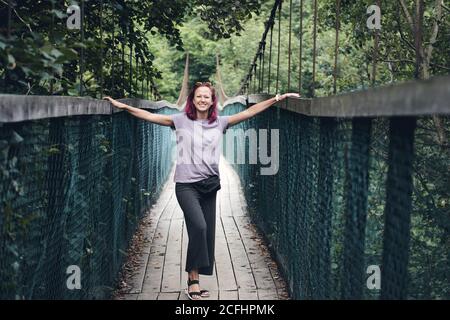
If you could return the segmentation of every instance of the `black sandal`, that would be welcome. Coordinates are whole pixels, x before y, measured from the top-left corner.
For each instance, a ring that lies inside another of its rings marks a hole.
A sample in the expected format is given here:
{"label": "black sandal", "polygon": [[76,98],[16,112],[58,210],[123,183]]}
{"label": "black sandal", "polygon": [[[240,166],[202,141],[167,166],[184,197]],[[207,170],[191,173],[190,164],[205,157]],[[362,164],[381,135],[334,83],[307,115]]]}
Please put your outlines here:
{"label": "black sandal", "polygon": [[189,292],[189,286],[196,284],[199,284],[199,280],[189,280],[188,278],[187,285],[188,283],[188,288],[186,288],[185,292],[189,299],[192,300],[200,300],[202,296],[202,292],[197,291]]}
{"label": "black sandal", "polygon": [[209,290],[203,289],[201,291],[200,289],[201,297],[209,297],[210,295],[210,294]]}

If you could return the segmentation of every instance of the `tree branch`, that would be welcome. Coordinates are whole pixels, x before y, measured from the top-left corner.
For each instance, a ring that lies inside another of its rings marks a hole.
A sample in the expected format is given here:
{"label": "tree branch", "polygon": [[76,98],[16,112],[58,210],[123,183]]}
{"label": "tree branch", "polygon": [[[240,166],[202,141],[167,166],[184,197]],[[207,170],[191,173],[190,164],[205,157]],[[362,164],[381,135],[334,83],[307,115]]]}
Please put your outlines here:
{"label": "tree branch", "polygon": [[408,41],[403,33],[402,27],[401,26],[401,22],[399,18],[397,21],[397,24],[400,35],[401,40],[411,49],[414,51],[415,51],[415,49],[412,43]]}
{"label": "tree branch", "polygon": [[412,32],[414,35],[414,22],[412,17],[408,10],[408,9],[405,4],[403,0],[398,0],[402,8],[402,11],[406,18],[410,26]]}
{"label": "tree branch", "polygon": [[[415,61],[413,60],[404,59],[394,60],[386,59],[388,60],[383,59],[382,62],[391,63],[399,63],[403,62],[408,63],[415,63]],[[445,66],[433,63],[430,63],[430,65],[436,67],[441,68],[446,70],[450,70],[450,67]]]}
{"label": "tree branch", "polygon": [[436,42],[437,37],[439,28],[439,24],[441,20],[442,14],[442,10],[443,0],[436,0],[435,8],[436,12],[436,15],[433,26],[429,45],[426,51],[426,55],[425,58],[428,63],[432,62],[431,61],[432,53],[434,47],[433,46]]}
{"label": "tree branch", "polygon": [[445,5],[442,1],[442,7],[448,12],[450,12],[450,8],[446,6]]}
{"label": "tree branch", "polygon": [[4,1],[5,0],[0,0],[3,3],[8,6],[10,6],[10,7],[14,12],[21,22],[23,22],[28,28],[31,33],[33,32],[29,24],[28,24],[20,17],[18,13],[14,7],[9,5],[10,4]]}

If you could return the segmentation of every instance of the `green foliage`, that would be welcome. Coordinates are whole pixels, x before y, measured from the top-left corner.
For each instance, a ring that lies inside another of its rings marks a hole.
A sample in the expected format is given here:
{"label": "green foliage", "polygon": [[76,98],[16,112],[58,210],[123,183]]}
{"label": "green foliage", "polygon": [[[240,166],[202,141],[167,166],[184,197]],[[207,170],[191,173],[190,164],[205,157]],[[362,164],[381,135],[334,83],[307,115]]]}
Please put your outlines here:
{"label": "green foliage", "polygon": [[239,36],[244,29],[241,23],[252,17],[252,13],[255,12],[258,14],[261,1],[257,0],[239,1],[231,0],[197,0],[195,2],[198,7],[198,11],[200,16],[207,24],[210,31],[206,33],[208,36],[216,39],[219,38],[230,38],[234,32]]}
{"label": "green foliage", "polygon": [[[12,2],[11,9],[3,1],[0,7],[0,59],[2,63],[0,70],[0,87],[2,92],[28,94],[86,95],[98,97],[104,94],[116,96],[148,96],[149,86],[155,79],[161,78],[161,74],[154,64],[155,56],[150,50],[148,35],[158,35],[167,39],[170,45],[179,50],[183,47],[180,28],[186,16],[198,14],[202,22],[206,21],[209,25],[208,36],[217,39],[229,36],[242,30],[242,24],[252,11],[258,11],[259,1],[253,0],[235,2],[195,0],[191,1],[177,0],[135,1],[117,0],[109,2],[98,0],[84,1],[84,9],[83,32],[76,30],[68,30],[66,26],[66,5],[56,1],[39,1],[24,0]],[[72,1],[69,3],[81,5],[81,1]]]}
{"label": "green foliage", "polygon": [[157,85],[165,99],[171,101],[177,101],[183,77],[185,60],[185,52],[189,53],[189,79],[191,84],[197,81],[210,81],[215,82],[216,64],[216,55],[220,54],[222,80],[226,93],[232,97],[238,90],[240,86],[240,81],[247,71],[250,63],[258,44],[255,40],[255,34],[261,34],[264,30],[264,22],[266,18],[261,13],[261,16],[253,16],[245,25],[245,31],[239,36],[226,39],[213,39],[210,35],[210,29],[202,22],[201,17],[194,15],[189,16],[187,21],[180,29],[180,35],[186,52],[179,51],[167,44],[161,36],[154,36],[149,39],[150,45],[156,57],[155,63],[162,72],[162,78],[156,81]]}

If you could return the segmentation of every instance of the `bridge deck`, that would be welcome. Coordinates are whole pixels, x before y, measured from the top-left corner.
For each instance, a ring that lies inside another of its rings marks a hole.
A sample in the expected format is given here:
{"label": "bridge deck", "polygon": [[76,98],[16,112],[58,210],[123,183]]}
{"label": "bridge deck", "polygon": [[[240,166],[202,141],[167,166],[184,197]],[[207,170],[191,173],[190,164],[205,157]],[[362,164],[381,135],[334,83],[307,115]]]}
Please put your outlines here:
{"label": "bridge deck", "polygon": [[[210,290],[212,300],[272,300],[288,298],[285,285],[277,269],[276,263],[271,259],[266,247],[247,214],[245,199],[242,192],[238,176],[224,158],[221,158],[221,179],[222,189],[218,192],[217,203],[216,238],[216,262],[213,276],[200,276],[200,282],[203,288]],[[117,291],[116,299],[149,300],[187,300],[185,293],[187,274],[184,270],[187,245],[187,234],[182,213],[175,196],[172,171],[171,177],[164,187],[160,197],[144,220],[136,235],[124,272],[122,288]]]}

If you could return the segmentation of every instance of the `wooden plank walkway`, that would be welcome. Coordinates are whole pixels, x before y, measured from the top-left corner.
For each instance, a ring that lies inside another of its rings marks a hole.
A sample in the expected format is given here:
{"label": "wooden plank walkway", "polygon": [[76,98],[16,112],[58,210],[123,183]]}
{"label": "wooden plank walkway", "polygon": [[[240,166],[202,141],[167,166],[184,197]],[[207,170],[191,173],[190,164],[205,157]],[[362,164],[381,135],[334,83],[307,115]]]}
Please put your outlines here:
{"label": "wooden plank walkway", "polygon": [[[201,287],[210,290],[211,296],[202,300],[267,300],[288,299],[286,287],[277,269],[276,263],[271,259],[266,247],[247,214],[246,205],[238,176],[229,164],[222,157],[220,165],[222,189],[218,192],[217,205],[215,266],[213,276],[200,276]],[[160,197],[145,218],[134,239],[136,243],[132,245],[125,268],[127,272],[123,272],[122,285],[115,293],[114,299],[149,300],[187,300],[185,293],[187,274],[184,270],[188,238],[182,210],[179,206],[175,195],[172,171],[169,181],[165,185]]]}

